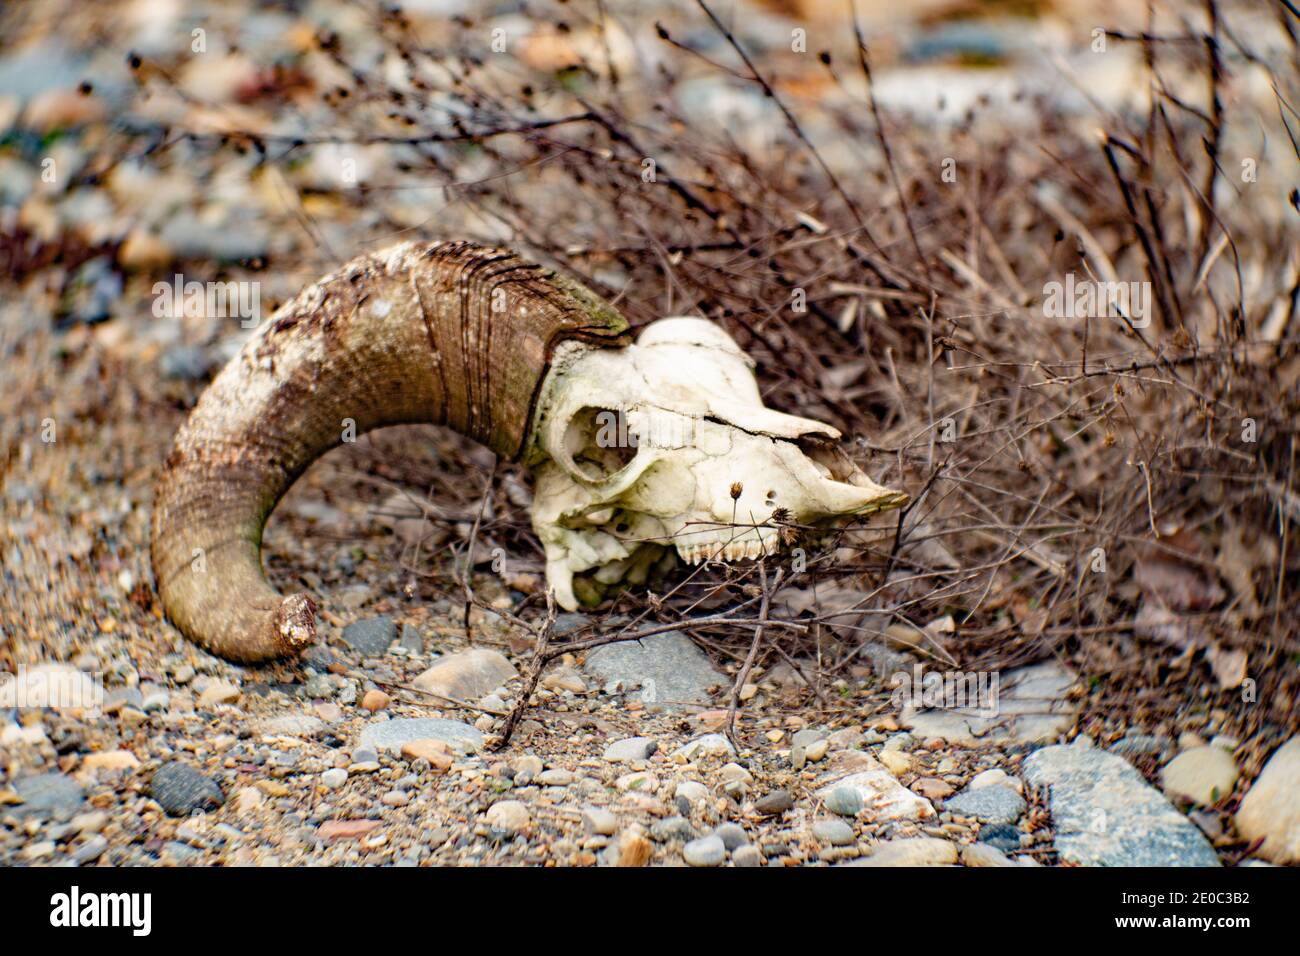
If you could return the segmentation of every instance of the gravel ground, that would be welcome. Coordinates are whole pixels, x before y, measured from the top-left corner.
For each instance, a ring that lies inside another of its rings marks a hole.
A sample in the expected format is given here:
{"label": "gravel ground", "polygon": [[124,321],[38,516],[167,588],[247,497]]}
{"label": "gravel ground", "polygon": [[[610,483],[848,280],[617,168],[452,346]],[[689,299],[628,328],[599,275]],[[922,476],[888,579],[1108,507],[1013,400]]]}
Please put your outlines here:
{"label": "gravel ground", "polygon": [[[148,531],[152,485],[171,438],[210,375],[247,334],[228,315],[157,316],[151,288],[171,272],[259,278],[264,311],[375,238],[426,223],[430,211],[409,193],[379,191],[365,204],[348,203],[322,184],[319,162],[269,171],[196,149],[156,167],[145,154],[103,168],[125,121],[227,130],[231,116],[256,128],[262,103],[294,89],[292,74],[265,75],[232,50],[178,67],[183,95],[130,98],[125,35],[101,45],[93,17],[67,16],[55,4],[24,22],[25,43],[0,50],[0,250],[7,268],[0,294],[0,547],[0,669],[11,673],[47,662],[46,683],[103,688],[103,702],[88,711],[0,705],[0,865],[891,865],[1230,864],[1300,861],[1300,752],[1278,725],[1249,740],[1231,739],[1241,714],[1188,702],[1177,721],[1095,729],[1074,716],[1087,681],[1063,668],[1025,726],[942,736],[893,705],[885,677],[916,659],[884,646],[813,694],[784,666],[754,673],[743,694],[738,753],[719,735],[738,662],[679,637],[621,657],[592,652],[553,665],[508,747],[491,749],[529,663],[529,638],[476,607],[466,633],[463,595],[447,568],[446,548],[466,542],[478,502],[446,490],[478,489],[492,462],[455,436],[423,426],[368,436],[315,464],[274,513],[262,549],[272,585],[310,590],[322,599],[321,644],[296,663],[241,669],[198,651],[165,622],[150,583]],[[247,16],[235,5],[209,12],[212,39],[233,31],[253,57],[308,44],[312,30],[280,10]],[[474,593],[490,607],[537,611],[538,562],[521,556],[510,575],[477,574]],[[148,55],[168,64],[161,22],[189,37],[189,22],[164,4],[135,3],[124,23]],[[442,510],[430,524],[402,505],[431,481]],[[472,207],[440,206],[440,229],[479,228]],[[353,39],[367,28],[342,5],[323,4],[334,27]],[[191,101],[227,92],[225,114]],[[52,184],[39,179],[45,155],[61,170]],[[527,490],[517,484],[506,507],[526,508]],[[455,689],[464,706],[428,693]],[[286,182],[302,202],[284,201]]]}

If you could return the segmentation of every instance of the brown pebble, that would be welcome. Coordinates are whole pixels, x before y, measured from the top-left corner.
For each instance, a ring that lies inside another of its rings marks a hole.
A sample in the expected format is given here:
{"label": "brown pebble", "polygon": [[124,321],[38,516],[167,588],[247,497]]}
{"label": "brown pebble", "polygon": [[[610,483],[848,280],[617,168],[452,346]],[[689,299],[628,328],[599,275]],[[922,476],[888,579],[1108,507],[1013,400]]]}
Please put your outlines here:
{"label": "brown pebble", "polygon": [[940,779],[932,777],[919,778],[911,787],[917,793],[931,800],[946,798],[955,792],[953,786]]}
{"label": "brown pebble", "polygon": [[382,825],[381,821],[375,820],[330,820],[321,824],[316,833],[325,840],[347,839],[354,839],[367,835]]}
{"label": "brown pebble", "polygon": [[401,755],[408,760],[425,759],[435,772],[446,772],[454,762],[449,747],[444,741],[426,738],[404,742],[401,748]]}

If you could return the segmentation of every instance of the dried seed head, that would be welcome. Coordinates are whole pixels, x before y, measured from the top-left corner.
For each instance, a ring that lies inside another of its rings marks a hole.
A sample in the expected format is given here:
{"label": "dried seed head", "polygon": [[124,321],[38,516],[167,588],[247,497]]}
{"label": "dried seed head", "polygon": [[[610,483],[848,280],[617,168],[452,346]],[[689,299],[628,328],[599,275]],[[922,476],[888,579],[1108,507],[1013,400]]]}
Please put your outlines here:
{"label": "dried seed head", "polygon": [[733,482],[730,487],[730,497],[734,500],[738,500],[743,492],[743,484],[740,482]]}

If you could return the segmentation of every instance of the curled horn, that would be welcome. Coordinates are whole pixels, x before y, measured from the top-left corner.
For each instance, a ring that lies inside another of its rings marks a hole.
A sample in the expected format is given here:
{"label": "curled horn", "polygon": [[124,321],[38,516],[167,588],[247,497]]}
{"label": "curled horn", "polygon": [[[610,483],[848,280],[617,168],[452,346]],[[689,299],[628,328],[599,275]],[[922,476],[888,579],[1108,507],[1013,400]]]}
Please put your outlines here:
{"label": "curled horn", "polygon": [[210,652],[236,662],[254,663],[297,653],[315,640],[315,604],[308,594],[279,595],[265,580],[259,556],[263,526],[279,499],[314,460],[343,441],[344,433],[403,423],[444,423],[512,460],[524,451],[534,404],[556,344],[570,338],[608,345],[624,345],[625,322],[618,312],[581,285],[503,250],[458,243],[412,243],[355,260],[307,289],[274,313],[206,390],[175,439],[156,488],[152,526],[152,564],[163,608],[178,629]]}

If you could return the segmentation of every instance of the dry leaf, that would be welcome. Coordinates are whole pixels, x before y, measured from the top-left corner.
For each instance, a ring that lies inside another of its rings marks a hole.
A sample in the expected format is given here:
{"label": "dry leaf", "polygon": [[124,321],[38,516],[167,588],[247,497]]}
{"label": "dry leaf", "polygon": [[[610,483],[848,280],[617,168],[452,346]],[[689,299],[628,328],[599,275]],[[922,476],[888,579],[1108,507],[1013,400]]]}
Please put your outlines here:
{"label": "dry leaf", "polygon": [[1234,524],[1223,533],[1220,539],[1220,549],[1215,562],[1218,571],[1231,587],[1237,597],[1241,609],[1248,614],[1255,614],[1259,608],[1254,578],[1256,569],[1273,565],[1277,562],[1277,549],[1273,538],[1256,536],[1248,543],[1246,529],[1240,525]]}
{"label": "dry leaf", "polygon": [[[1148,596],[1156,598],[1162,606],[1175,611],[1197,611],[1209,609],[1222,601],[1226,595],[1219,583],[1194,565],[1167,551],[1149,545],[1135,563],[1133,569],[1133,579]],[[1200,554],[1200,543],[1185,531],[1162,537],[1163,546],[1192,555]]]}
{"label": "dry leaf", "polygon": [[1190,651],[1204,645],[1205,641],[1191,623],[1162,605],[1158,599],[1147,597],[1143,599],[1133,623],[1135,633],[1178,648],[1184,651]]}
{"label": "dry leaf", "polygon": [[1225,650],[1216,642],[1206,649],[1205,655],[1222,689],[1231,690],[1239,687],[1246,678],[1247,672],[1248,657],[1245,651],[1235,648]]}

